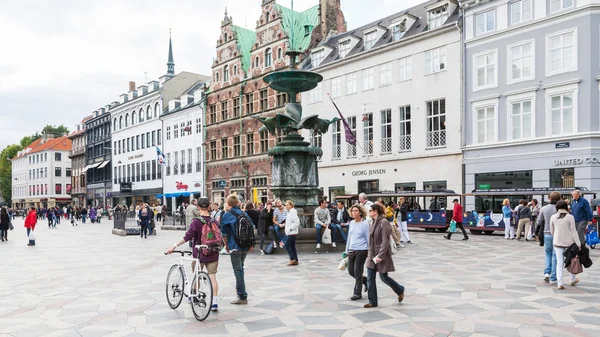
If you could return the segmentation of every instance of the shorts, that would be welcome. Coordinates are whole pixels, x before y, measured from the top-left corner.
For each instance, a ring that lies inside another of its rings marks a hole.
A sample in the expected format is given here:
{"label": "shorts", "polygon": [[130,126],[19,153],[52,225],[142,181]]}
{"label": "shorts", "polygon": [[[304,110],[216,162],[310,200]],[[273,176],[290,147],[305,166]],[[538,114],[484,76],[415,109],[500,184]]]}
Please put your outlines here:
{"label": "shorts", "polygon": [[214,261],[216,262],[202,263],[201,264],[201,270],[207,269],[206,270],[210,276],[210,274],[215,274],[217,273],[218,265],[218,261]]}

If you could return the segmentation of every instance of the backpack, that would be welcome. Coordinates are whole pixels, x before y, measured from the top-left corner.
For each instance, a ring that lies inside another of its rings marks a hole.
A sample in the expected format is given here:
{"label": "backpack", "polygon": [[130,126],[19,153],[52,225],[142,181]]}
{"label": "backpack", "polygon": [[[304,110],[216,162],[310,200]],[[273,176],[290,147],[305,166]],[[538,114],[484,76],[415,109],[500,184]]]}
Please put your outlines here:
{"label": "backpack", "polygon": [[141,211],[141,216],[148,216],[148,211],[147,207],[144,207]]}
{"label": "backpack", "polygon": [[243,212],[238,215],[231,211],[230,212],[231,214],[236,217],[235,235],[234,236],[236,243],[243,249],[247,249],[255,245],[255,241],[254,228],[249,219],[245,216]]}
{"label": "backpack", "polygon": [[386,219],[393,218],[394,216],[393,210],[389,207],[388,206],[385,210],[385,215]]}
{"label": "backpack", "polygon": [[207,223],[203,217],[198,218],[203,224],[201,231],[201,238],[200,243],[208,246],[210,248],[202,249],[202,255],[206,256],[213,255],[219,253],[221,246],[222,239],[221,232],[217,221],[211,220]]}

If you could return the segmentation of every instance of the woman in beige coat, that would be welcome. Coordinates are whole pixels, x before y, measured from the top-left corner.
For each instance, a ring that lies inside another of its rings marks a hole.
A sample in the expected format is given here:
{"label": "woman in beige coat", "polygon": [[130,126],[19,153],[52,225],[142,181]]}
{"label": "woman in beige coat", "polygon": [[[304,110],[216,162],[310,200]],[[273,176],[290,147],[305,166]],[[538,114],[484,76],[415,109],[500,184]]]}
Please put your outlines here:
{"label": "woman in beige coat", "polygon": [[392,272],[395,270],[392,258],[390,243],[390,237],[392,233],[392,228],[389,222],[385,218],[385,211],[383,205],[378,203],[374,203],[369,210],[369,214],[372,219],[371,225],[369,231],[369,241],[368,256],[366,265],[367,269],[368,303],[363,306],[366,308],[378,307],[378,298],[376,284],[376,273],[379,272],[381,280],[390,287],[398,296],[398,302],[402,302],[404,297],[404,287],[388,276],[388,272]]}
{"label": "woman in beige coat", "polygon": [[[562,200],[556,203],[557,213],[550,218],[550,231],[553,236],[553,243],[557,264],[556,270],[558,289],[560,290],[564,289],[563,281],[564,259],[564,251],[569,249],[574,243],[581,249],[582,243],[581,243],[576,229],[574,217],[568,213],[568,204]],[[570,285],[575,286],[579,281],[575,274],[568,273],[570,277]]]}

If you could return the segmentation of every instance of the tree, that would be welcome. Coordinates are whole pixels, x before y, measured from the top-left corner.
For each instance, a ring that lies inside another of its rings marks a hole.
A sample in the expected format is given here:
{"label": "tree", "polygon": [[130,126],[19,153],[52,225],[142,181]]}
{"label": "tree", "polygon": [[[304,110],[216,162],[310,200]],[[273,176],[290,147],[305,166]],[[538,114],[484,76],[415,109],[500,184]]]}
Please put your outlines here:
{"label": "tree", "polygon": [[6,147],[0,154],[0,192],[5,202],[10,204],[12,197],[12,164],[9,159],[11,159],[16,156],[18,152],[22,149],[20,145],[13,144]]}
{"label": "tree", "polygon": [[43,128],[42,130],[42,134],[52,134],[56,137],[60,137],[64,135],[64,134],[68,134],[69,132],[68,128],[61,124],[62,125],[56,126],[48,125]]}
{"label": "tree", "polygon": [[36,140],[41,138],[41,134],[40,136],[36,131],[36,133],[30,136],[25,136],[20,140],[19,145],[21,146],[21,150],[25,148]]}

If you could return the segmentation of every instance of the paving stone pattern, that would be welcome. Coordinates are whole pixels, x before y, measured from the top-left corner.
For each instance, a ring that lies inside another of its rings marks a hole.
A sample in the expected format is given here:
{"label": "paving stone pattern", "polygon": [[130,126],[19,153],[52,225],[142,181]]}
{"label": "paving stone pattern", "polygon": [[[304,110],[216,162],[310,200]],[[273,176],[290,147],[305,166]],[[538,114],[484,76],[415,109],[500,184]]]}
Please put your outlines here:
{"label": "paving stone pattern", "polygon": [[[0,243],[0,336],[158,336],[342,336],[346,337],[375,336],[600,336],[600,273],[597,264],[584,272],[578,285],[561,291],[543,281],[543,248],[532,242],[505,241],[502,236],[472,236],[470,241],[444,240],[439,233],[411,232],[414,243],[399,251],[394,257],[397,271],[389,275],[406,287],[405,301],[399,305],[394,293],[379,280],[379,308],[363,309],[367,299],[351,302],[353,279],[337,268],[340,257],[340,248],[317,254],[310,249],[301,251],[299,267],[286,267],[287,254],[261,256],[256,251],[247,257],[246,276],[249,299],[248,306],[233,306],[228,302],[235,297],[235,283],[228,255],[221,258],[218,276],[220,289],[218,313],[211,313],[205,322],[197,322],[185,300],[176,311],[168,307],[165,296],[165,278],[170,265],[178,261],[176,256],[164,256],[162,252],[183,235],[181,231],[158,231],[158,235],[143,239],[133,236],[122,237],[111,234],[111,221],[74,227],[66,222],[51,230],[41,223],[36,231],[38,246],[28,247],[22,220],[16,220],[8,242]],[[600,265],[600,250],[592,250],[592,258]]]}

